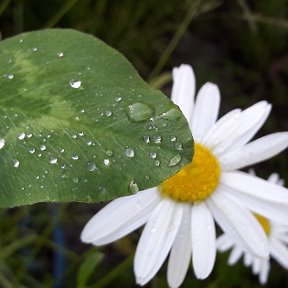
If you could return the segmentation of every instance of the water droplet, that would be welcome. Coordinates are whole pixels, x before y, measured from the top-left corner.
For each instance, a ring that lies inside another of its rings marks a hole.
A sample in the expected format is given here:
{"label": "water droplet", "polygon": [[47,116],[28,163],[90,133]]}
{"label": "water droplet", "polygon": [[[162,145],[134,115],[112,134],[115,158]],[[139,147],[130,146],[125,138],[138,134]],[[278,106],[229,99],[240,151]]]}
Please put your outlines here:
{"label": "water droplet", "polygon": [[79,179],[75,177],[71,180],[73,180],[73,182],[77,184],[79,181]]}
{"label": "water droplet", "polygon": [[105,166],[110,166],[111,163],[109,159],[104,159],[103,163],[104,163]]}
{"label": "water droplet", "polygon": [[1,138],[0,139],[0,149],[2,149],[5,145],[5,139]]}
{"label": "water droplet", "polygon": [[96,167],[95,163],[91,162],[87,162],[86,166],[87,170],[92,172],[93,171],[97,168]]}
{"label": "water droplet", "polygon": [[58,51],[57,56],[61,58],[62,56],[63,58],[64,54],[63,52],[59,52]]}
{"label": "water droplet", "polygon": [[108,150],[105,152],[107,156],[112,157],[113,155],[113,151],[109,150]]}
{"label": "water droplet", "polygon": [[70,82],[70,86],[75,89],[76,89],[80,88],[81,84],[81,81],[79,80],[71,80]]}
{"label": "water droplet", "polygon": [[39,149],[42,151],[45,151],[46,149],[46,145],[41,145]]}
{"label": "water droplet", "polygon": [[26,135],[28,136],[26,137],[30,138],[34,135],[31,133]]}
{"label": "water droplet", "polygon": [[125,149],[125,155],[130,158],[133,158],[135,155],[135,153],[133,149],[128,147],[128,148]]}
{"label": "water droplet", "polygon": [[22,132],[18,135],[18,139],[21,140],[25,139],[26,134],[23,132]]}
{"label": "water droplet", "polygon": [[65,149],[63,147],[60,151],[60,153],[64,153],[65,151]]}
{"label": "water droplet", "polygon": [[60,165],[61,170],[62,169],[64,169],[66,165],[63,163]]}
{"label": "water droplet", "polygon": [[85,109],[81,109],[80,112],[83,113],[85,112]]}
{"label": "water droplet", "polygon": [[38,48],[34,47],[32,49],[33,53],[34,52],[38,51]]}
{"label": "water droplet", "polygon": [[147,120],[154,116],[154,111],[153,107],[143,103],[134,103],[136,104],[129,105],[128,108],[128,114],[131,120],[136,122],[143,121]]}
{"label": "water droplet", "polygon": [[155,164],[156,167],[159,167],[161,163],[159,160],[155,160],[154,164]]}
{"label": "water droplet", "polygon": [[157,153],[155,152],[150,152],[149,155],[150,159],[155,159],[157,157]]}
{"label": "water droplet", "polygon": [[176,154],[176,155],[172,157],[169,161],[168,166],[171,167],[176,166],[181,160],[182,159],[180,155],[178,154]]}
{"label": "water droplet", "polygon": [[90,139],[87,143],[88,146],[91,146],[92,145],[92,141]]}
{"label": "water droplet", "polygon": [[174,121],[180,118],[181,116],[181,112],[177,109],[173,108],[168,111],[158,116],[157,118],[162,118],[172,121]]}
{"label": "water droplet", "polygon": [[116,96],[115,101],[118,102],[122,101],[122,97],[117,97]]}
{"label": "water droplet", "polygon": [[77,139],[77,135],[75,134],[73,134],[72,137],[73,139]]}
{"label": "water droplet", "polygon": [[32,154],[36,153],[35,152],[35,150],[36,149],[32,148],[28,151]]}
{"label": "water droplet", "polygon": [[129,183],[129,191],[134,194],[138,192],[140,190],[137,183],[133,180]]}
{"label": "water droplet", "polygon": [[17,168],[18,168],[20,164],[19,160],[13,160],[12,162],[14,167]]}
{"label": "water droplet", "polygon": [[171,136],[170,139],[171,142],[174,142],[178,139],[174,136]]}
{"label": "water droplet", "polygon": [[77,155],[73,155],[71,158],[74,160],[78,160],[79,158],[79,156]]}
{"label": "water droplet", "polygon": [[105,114],[108,118],[109,117],[112,115],[112,111],[108,110],[106,112],[105,110]]}
{"label": "water droplet", "polygon": [[58,160],[58,159],[54,157],[50,157],[49,161],[51,165],[52,164],[56,164]]}
{"label": "water droplet", "polygon": [[143,138],[144,142],[148,144],[149,142],[150,144],[150,136],[143,136]]}
{"label": "water droplet", "polygon": [[81,138],[84,134],[83,132],[79,132],[78,134]]}
{"label": "water droplet", "polygon": [[12,74],[8,74],[7,77],[7,79],[12,80],[14,77],[14,75]]}
{"label": "water droplet", "polygon": [[161,136],[154,136],[153,138],[153,142],[156,144],[160,144],[162,139]]}
{"label": "water droplet", "polygon": [[175,145],[175,149],[179,151],[182,151],[183,150],[183,146],[180,142],[176,142]]}

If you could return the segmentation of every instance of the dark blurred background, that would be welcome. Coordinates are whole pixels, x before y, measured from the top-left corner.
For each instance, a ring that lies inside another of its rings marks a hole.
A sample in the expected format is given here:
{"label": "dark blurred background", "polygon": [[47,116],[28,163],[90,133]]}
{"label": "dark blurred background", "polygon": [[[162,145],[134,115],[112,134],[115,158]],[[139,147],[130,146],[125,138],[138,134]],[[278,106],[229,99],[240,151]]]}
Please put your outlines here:
{"label": "dark blurred background", "polygon": [[[74,29],[92,34],[123,53],[132,63],[146,81],[155,88],[162,89],[169,97],[171,89],[171,69],[183,63],[191,64],[195,70],[197,81],[197,90],[206,80],[219,84],[222,95],[221,115],[237,107],[245,108],[261,100],[267,100],[273,104],[272,112],[267,122],[257,136],[288,129],[288,0],[234,0],[157,0],[134,1],[130,0],[49,0],[45,1],[33,0],[0,0],[0,30],[3,39],[28,31],[57,27]],[[131,256],[139,238],[139,231],[114,244],[99,250],[80,243],[79,236],[84,224],[104,204],[43,204],[1,211],[0,232],[0,287],[8,288],[13,287],[135,287]],[[227,266],[227,255],[219,253],[213,274],[205,281],[197,281],[190,270],[182,287],[246,287],[262,287],[250,270],[244,267],[242,262],[232,267]],[[288,170],[287,151],[279,156],[254,167],[260,176],[266,178],[273,172],[277,172],[288,182]],[[288,272],[272,260],[272,267],[267,287],[288,287]],[[159,274],[147,287],[167,287],[166,278],[166,264]]]}

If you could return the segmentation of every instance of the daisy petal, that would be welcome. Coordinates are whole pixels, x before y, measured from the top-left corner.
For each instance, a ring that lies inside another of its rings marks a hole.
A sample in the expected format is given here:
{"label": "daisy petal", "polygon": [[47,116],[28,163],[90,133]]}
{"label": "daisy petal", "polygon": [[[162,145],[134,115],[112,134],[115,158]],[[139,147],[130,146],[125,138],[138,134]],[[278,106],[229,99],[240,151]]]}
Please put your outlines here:
{"label": "daisy petal", "polygon": [[197,142],[201,142],[201,140],[210,129],[217,119],[219,110],[220,102],[220,92],[218,87],[214,84],[208,82],[202,86],[198,93],[197,97],[193,111],[191,126],[190,126],[193,133],[194,138],[197,139]]}
{"label": "daisy petal", "polygon": [[231,123],[235,123],[241,113],[241,109],[234,109],[223,116],[215,123],[207,133],[201,142],[203,144],[207,147],[211,149],[215,148],[218,145],[223,141],[223,137],[218,138],[221,135],[227,135],[227,131],[231,131],[232,130],[227,130],[227,128],[231,127]]}
{"label": "daisy petal", "polygon": [[227,123],[225,131],[219,131],[218,138],[218,145],[212,151],[218,156],[225,154],[236,147],[238,148],[242,146],[252,138],[257,131],[255,131],[255,127],[259,127],[259,123],[263,123],[263,117],[265,118],[267,114],[270,110],[271,105],[265,101],[261,101],[248,108],[241,112],[240,116],[234,119],[234,121],[230,121]]}
{"label": "daisy petal", "polygon": [[268,279],[268,275],[270,268],[270,262],[268,261],[264,261],[263,260],[262,265],[259,276],[259,280],[262,285],[266,284]]}
{"label": "daisy petal", "polygon": [[167,198],[165,198],[159,203],[150,216],[144,229],[138,244],[134,260],[134,270],[138,284],[143,285],[153,278],[154,276],[160,268],[168,254],[179,228],[182,219],[183,211],[183,207],[177,203]]}
{"label": "daisy petal", "polygon": [[278,184],[280,179],[280,178],[278,173],[273,173],[268,177],[267,181],[273,183],[273,184],[277,184],[280,185]]}
{"label": "daisy petal", "polygon": [[186,205],[183,204],[184,208],[183,211],[183,215],[182,222],[172,247],[169,258],[167,274],[168,281],[169,287],[174,288],[179,287],[182,283],[188,270],[192,252],[191,249],[190,220],[191,210],[190,204]]}
{"label": "daisy petal", "polygon": [[247,267],[251,266],[253,261],[254,258],[255,260],[255,256],[253,259],[252,257],[249,253],[245,253],[244,256],[244,265]]}
{"label": "daisy petal", "polygon": [[252,262],[252,273],[255,274],[259,274],[261,269],[262,262],[264,262],[264,261],[258,258],[254,258]]}
{"label": "daisy petal", "polygon": [[224,252],[228,250],[233,247],[233,243],[228,236],[224,233],[219,237],[217,238],[216,245],[218,250],[222,252]]}
{"label": "daisy petal", "polygon": [[178,105],[188,121],[188,122],[191,120],[195,94],[195,76],[191,66],[182,64],[179,68],[173,68],[173,81],[172,94],[171,98],[174,103]]}
{"label": "daisy petal", "polygon": [[254,197],[252,198],[257,198],[275,203],[288,205],[288,190],[282,186],[276,185],[272,183],[255,176],[242,172],[239,171],[235,172],[228,172],[222,173],[221,179],[221,183],[231,189],[248,195]]}
{"label": "daisy petal", "polygon": [[271,245],[271,256],[281,265],[286,269],[288,269],[288,248],[279,241],[273,238],[272,237],[270,241]]}
{"label": "daisy petal", "polygon": [[155,188],[151,188],[140,192],[134,195],[119,198],[111,202],[93,217],[89,221],[84,228],[81,235],[81,241],[88,243],[92,243],[95,245],[104,245],[112,242],[128,234],[145,223],[150,213],[159,201],[159,194]]}
{"label": "daisy petal", "polygon": [[254,141],[248,144],[243,146],[237,150],[233,150],[221,157],[220,156],[220,161],[222,169],[227,170],[240,169],[245,167],[249,165],[258,163],[268,159],[278,154],[288,147],[288,132],[283,132],[281,133],[275,133],[265,136]]}
{"label": "daisy petal", "polygon": [[192,257],[194,272],[198,279],[203,279],[207,278],[210,274],[213,268],[215,263],[216,251],[216,240],[215,225],[214,220],[209,210],[204,202],[198,204],[194,204],[192,208],[191,222],[192,252]]}
{"label": "daisy petal", "polygon": [[252,194],[251,195],[243,193],[227,187],[223,183],[222,188],[222,192],[228,195],[234,199],[234,201],[240,203],[248,209],[276,222],[286,225],[288,221],[287,205],[283,204],[283,205],[278,203],[276,204],[269,201],[258,198]]}
{"label": "daisy petal", "polygon": [[226,234],[230,237],[232,241],[238,245],[244,250],[251,253],[257,257],[265,258],[268,257],[268,246],[266,234],[262,228],[259,223],[250,211],[239,205],[231,198],[221,191],[221,186],[217,191],[212,194],[206,201],[214,217],[219,225]]}
{"label": "daisy petal", "polygon": [[232,250],[230,255],[228,259],[228,264],[230,265],[234,265],[241,257],[243,253],[243,250],[236,246],[232,249]]}

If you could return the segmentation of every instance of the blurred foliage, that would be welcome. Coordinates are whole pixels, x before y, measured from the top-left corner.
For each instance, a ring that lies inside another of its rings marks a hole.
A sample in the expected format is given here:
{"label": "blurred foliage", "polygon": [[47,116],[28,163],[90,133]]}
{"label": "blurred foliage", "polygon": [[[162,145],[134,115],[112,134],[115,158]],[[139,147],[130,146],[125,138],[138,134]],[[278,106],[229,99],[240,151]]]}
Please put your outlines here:
{"label": "blurred foliage", "polygon": [[[244,108],[260,100],[267,100],[273,103],[272,113],[259,135],[277,131],[288,130],[288,85],[288,1],[238,0],[202,0],[161,0],[157,1],[109,0],[85,0],[49,0],[45,1],[29,0],[1,0],[0,5],[0,28],[3,39],[24,31],[41,29],[47,27],[63,27],[72,28],[93,34],[120,51],[129,59],[143,77],[156,87],[161,88],[169,96],[171,87],[171,68],[182,63],[191,64],[195,69],[198,89],[205,81],[216,82],[220,87],[222,94],[221,114],[237,107]],[[80,243],[79,236],[84,225],[102,205],[73,204],[57,206],[55,211],[48,203],[9,210],[1,210],[0,233],[0,287],[77,287],[77,272],[82,266],[87,255],[97,254],[98,249]],[[136,287],[132,268],[133,252],[141,233],[138,231],[124,239],[100,249],[106,255],[87,280],[87,287]],[[216,265],[212,275],[205,281],[195,280],[191,268],[182,287],[234,288],[241,287],[261,287],[256,277],[240,263],[230,268],[227,264],[227,254],[218,254]],[[264,177],[276,171],[288,182],[288,165],[287,152],[277,157],[256,166],[257,174]],[[288,287],[288,273],[272,260],[272,267],[267,287]],[[165,264],[160,273],[145,287],[167,287]],[[54,235],[59,224],[63,227],[64,244]],[[65,258],[62,270],[56,265],[59,257]]]}

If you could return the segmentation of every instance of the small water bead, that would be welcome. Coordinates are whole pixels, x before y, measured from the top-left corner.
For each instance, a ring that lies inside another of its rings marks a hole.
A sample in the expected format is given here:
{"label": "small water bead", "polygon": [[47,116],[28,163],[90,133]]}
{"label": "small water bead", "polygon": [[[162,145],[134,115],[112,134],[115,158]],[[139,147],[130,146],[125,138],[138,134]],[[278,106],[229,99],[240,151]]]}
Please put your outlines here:
{"label": "small water bead", "polygon": [[12,80],[14,77],[14,75],[12,74],[8,74],[7,77],[7,79]]}
{"label": "small water bead", "polygon": [[131,120],[137,122],[144,121],[149,119],[154,116],[154,111],[153,107],[149,106],[148,104],[140,103],[135,103],[133,104],[128,106],[128,115]]}
{"label": "small water bead", "polygon": [[109,117],[112,115],[112,111],[108,110],[106,112],[105,110],[105,114],[108,118]]}
{"label": "small water bead", "polygon": [[160,144],[162,140],[162,137],[160,136],[154,136],[153,138],[153,142],[156,144]]}
{"label": "small water bead", "polygon": [[64,169],[66,165],[63,163],[60,165],[61,170],[62,169]]}
{"label": "small water bead", "polygon": [[33,47],[31,50],[34,52],[38,51],[38,48],[37,47]]}
{"label": "small water bead", "polygon": [[103,163],[104,163],[105,166],[110,166],[111,162],[109,159],[104,159]]}
{"label": "small water bead", "polygon": [[38,155],[39,159],[42,155],[40,152]]}
{"label": "small water bead", "polygon": [[38,176],[34,177],[38,180],[40,179],[40,176],[36,175]]}
{"label": "small water bead", "polygon": [[77,135],[75,134],[73,134],[72,137],[73,139],[77,139]]}
{"label": "small water bead", "polygon": [[83,132],[79,132],[78,134],[81,138],[84,134]]}
{"label": "small water bead", "polygon": [[182,151],[183,150],[183,146],[180,142],[176,142],[175,145],[175,149],[179,151]]}
{"label": "small water bead", "polygon": [[92,141],[90,139],[87,143],[88,146],[91,146],[92,145]]}
{"label": "small water bead", "polygon": [[95,163],[89,161],[89,162],[86,163],[86,166],[87,170],[92,172],[93,171],[97,168],[96,167]]}
{"label": "small water bead", "polygon": [[79,80],[71,80],[70,82],[70,86],[75,89],[77,89],[81,87],[81,83],[83,83]]}
{"label": "small water bead", "polygon": [[79,181],[79,179],[75,177],[72,179],[73,182],[77,184]]}
{"label": "small water bead", "polygon": [[115,100],[117,103],[121,101],[122,101],[122,97],[118,96],[120,97],[116,97]]}
{"label": "small water bead", "polygon": [[45,151],[46,149],[46,145],[41,145],[39,149],[42,151]]}
{"label": "small water bead", "polygon": [[148,144],[149,142],[150,144],[150,136],[145,135],[144,137],[143,135],[143,138],[144,142]]}
{"label": "small water bead", "polygon": [[5,139],[1,138],[0,139],[0,149],[2,149],[5,145]]}
{"label": "small water bead", "polygon": [[176,154],[176,155],[172,157],[169,161],[168,166],[171,167],[176,166],[181,160],[182,159],[180,155],[178,154]]}
{"label": "small water bead", "polygon": [[179,119],[181,116],[181,112],[177,109],[173,108],[168,111],[160,115],[159,118],[162,118],[172,121]]}
{"label": "small water bead", "polygon": [[63,147],[60,151],[60,153],[64,153],[65,151],[65,149]]}
{"label": "small water bead", "polygon": [[19,160],[16,159],[12,161],[13,166],[16,168],[18,168],[20,164]]}
{"label": "small water bead", "polygon": [[32,148],[28,151],[32,154],[34,154],[36,150],[33,148]]}
{"label": "small water bead", "polygon": [[134,194],[138,192],[140,190],[137,183],[136,184],[135,180],[132,180],[129,184],[129,186],[128,187],[130,192]]}
{"label": "small water bead", "polygon": [[125,155],[130,158],[133,158],[135,155],[135,153],[133,149],[128,147],[125,149]]}
{"label": "small water bead", "polygon": [[171,136],[170,139],[171,142],[174,142],[178,139],[174,136]]}
{"label": "small water bead", "polygon": [[114,151],[108,150],[105,152],[107,156],[112,157],[114,153],[112,152]]}
{"label": "small water bead", "polygon": [[56,164],[58,160],[56,157],[50,157],[49,161],[51,165],[52,164]]}
{"label": "small water bead", "polygon": [[157,153],[155,152],[150,152],[149,155],[150,159],[155,159],[157,157]]}
{"label": "small water bead", "polygon": [[154,163],[156,167],[159,167],[161,163],[160,160],[155,160],[155,162]]}
{"label": "small water bead", "polygon": [[63,58],[64,54],[63,52],[59,52],[58,51],[57,56],[61,58],[62,56]]}
{"label": "small water bead", "polygon": [[20,140],[24,140],[26,136],[27,135],[23,132],[21,132],[18,136],[19,141]]}
{"label": "small water bead", "polygon": [[78,160],[79,158],[79,156],[77,155],[73,155],[71,158],[74,160]]}
{"label": "small water bead", "polygon": [[85,112],[85,109],[81,109],[80,112],[83,113]]}
{"label": "small water bead", "polygon": [[26,137],[30,138],[34,135],[31,133],[26,135],[28,136]]}

